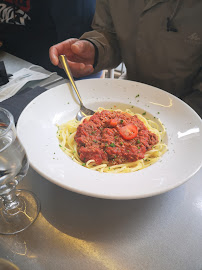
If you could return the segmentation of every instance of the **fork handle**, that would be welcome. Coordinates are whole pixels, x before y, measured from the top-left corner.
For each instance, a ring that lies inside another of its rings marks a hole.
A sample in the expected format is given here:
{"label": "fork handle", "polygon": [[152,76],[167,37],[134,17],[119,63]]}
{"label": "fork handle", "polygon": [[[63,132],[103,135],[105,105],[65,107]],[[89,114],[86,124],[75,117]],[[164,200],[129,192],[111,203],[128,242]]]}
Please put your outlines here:
{"label": "fork handle", "polygon": [[59,60],[62,66],[70,81],[72,86],[76,93],[80,102],[80,105],[83,106],[83,101],[82,103],[81,97],[77,88],[75,82],[73,78],[73,76],[70,69],[67,59],[65,55],[60,55],[59,58]]}

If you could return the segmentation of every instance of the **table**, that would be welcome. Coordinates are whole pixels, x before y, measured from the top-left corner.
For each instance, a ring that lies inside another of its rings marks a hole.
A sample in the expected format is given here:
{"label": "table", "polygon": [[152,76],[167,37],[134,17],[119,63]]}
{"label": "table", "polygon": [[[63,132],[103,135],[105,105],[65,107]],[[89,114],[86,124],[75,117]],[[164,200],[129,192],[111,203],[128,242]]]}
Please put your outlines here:
{"label": "table", "polygon": [[[68,269],[75,270],[174,270],[202,270],[202,168],[188,182],[173,190],[160,195],[144,199],[120,201],[94,198],[74,193],[57,186],[45,179],[30,168],[27,175],[19,185],[19,188],[31,190],[37,195],[41,203],[41,211],[36,222],[23,232],[10,236],[0,236],[0,257],[12,261],[22,270],[64,270]],[[4,60],[9,74],[23,67],[28,67],[32,64],[2,52],[0,52],[0,60]]]}
{"label": "table", "polygon": [[[46,87],[47,89],[63,84],[69,80],[65,79],[58,75],[50,72],[39,66],[38,66],[19,58],[12,55],[3,51],[0,51],[0,61],[4,61],[5,67],[8,74],[12,74],[22,68],[31,68],[32,70],[41,72],[47,74],[51,74],[51,76],[41,81],[34,82],[29,82],[26,86],[34,88],[34,87],[39,86]],[[48,84],[51,83],[51,85]]]}

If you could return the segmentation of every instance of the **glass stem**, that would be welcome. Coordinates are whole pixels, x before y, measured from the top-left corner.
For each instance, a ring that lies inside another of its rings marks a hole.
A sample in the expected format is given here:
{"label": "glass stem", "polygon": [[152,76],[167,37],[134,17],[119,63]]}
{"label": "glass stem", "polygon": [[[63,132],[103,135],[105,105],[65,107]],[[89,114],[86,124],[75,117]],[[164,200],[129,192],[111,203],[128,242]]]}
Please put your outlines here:
{"label": "glass stem", "polygon": [[2,195],[4,207],[4,212],[5,210],[8,211],[10,210],[17,209],[17,207],[19,211],[19,206],[20,202],[17,196],[16,195],[16,191],[14,187],[14,189],[9,192],[9,193]]}

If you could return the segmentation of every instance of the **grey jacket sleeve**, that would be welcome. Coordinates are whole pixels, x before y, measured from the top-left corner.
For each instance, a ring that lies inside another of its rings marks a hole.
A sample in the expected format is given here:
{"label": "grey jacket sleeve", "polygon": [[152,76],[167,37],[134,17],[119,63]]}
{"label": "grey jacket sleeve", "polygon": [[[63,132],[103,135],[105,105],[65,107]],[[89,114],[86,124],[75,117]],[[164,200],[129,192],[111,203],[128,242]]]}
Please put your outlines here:
{"label": "grey jacket sleeve", "polygon": [[196,78],[193,83],[192,92],[181,99],[184,101],[198,113],[201,118],[202,118],[202,68],[201,68]]}
{"label": "grey jacket sleeve", "polygon": [[95,14],[92,25],[93,31],[88,32],[82,35],[80,39],[86,39],[92,42],[98,49],[98,55],[97,64],[95,68],[95,72],[105,69],[113,68],[117,66],[121,63],[121,54],[117,37],[114,27],[112,19],[110,13],[110,8],[108,0],[97,0],[96,5],[96,9]]}

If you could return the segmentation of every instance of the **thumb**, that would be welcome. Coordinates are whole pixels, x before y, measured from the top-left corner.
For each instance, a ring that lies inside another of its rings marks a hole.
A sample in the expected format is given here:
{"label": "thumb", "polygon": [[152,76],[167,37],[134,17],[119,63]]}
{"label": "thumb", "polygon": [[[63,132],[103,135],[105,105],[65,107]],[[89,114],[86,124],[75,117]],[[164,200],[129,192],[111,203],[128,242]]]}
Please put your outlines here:
{"label": "thumb", "polygon": [[80,40],[78,41],[73,44],[72,44],[71,48],[73,52],[74,53],[78,55],[80,55],[88,52],[91,47],[91,45],[90,47],[91,43],[85,40]]}

